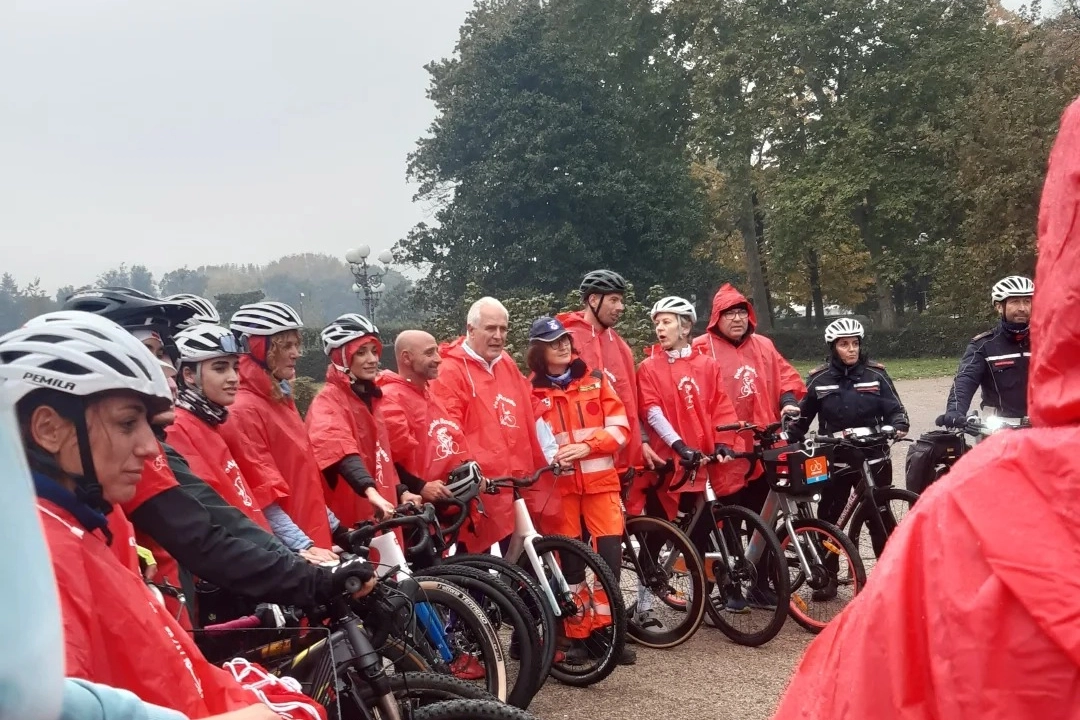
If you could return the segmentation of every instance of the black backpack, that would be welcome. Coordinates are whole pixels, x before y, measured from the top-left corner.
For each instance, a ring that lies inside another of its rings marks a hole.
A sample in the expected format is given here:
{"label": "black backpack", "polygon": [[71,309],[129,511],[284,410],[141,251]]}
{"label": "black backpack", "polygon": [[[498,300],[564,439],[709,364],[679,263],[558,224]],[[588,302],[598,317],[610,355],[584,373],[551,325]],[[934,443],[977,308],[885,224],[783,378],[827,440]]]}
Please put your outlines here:
{"label": "black backpack", "polygon": [[923,434],[908,450],[906,461],[906,483],[908,490],[920,494],[930,485],[948,472],[955,463],[969,448],[962,436],[947,430],[935,430]]}

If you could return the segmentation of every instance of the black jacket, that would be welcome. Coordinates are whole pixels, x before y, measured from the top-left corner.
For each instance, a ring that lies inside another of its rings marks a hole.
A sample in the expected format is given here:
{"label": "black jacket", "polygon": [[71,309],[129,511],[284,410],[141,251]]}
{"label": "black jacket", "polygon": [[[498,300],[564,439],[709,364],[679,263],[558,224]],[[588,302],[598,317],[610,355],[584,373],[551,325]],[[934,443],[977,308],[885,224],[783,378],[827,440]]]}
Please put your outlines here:
{"label": "black jacket", "polygon": [[853,366],[845,366],[838,360],[833,360],[814,369],[808,376],[807,393],[800,405],[801,417],[796,426],[796,431],[805,435],[814,417],[818,417],[820,433],[832,433],[854,427],[873,427],[887,424],[904,431],[909,430],[909,419],[890,378],[882,365],[868,360],[861,360]]}
{"label": "black jacket", "polygon": [[[154,540],[177,561],[183,573],[192,574],[232,593],[256,601],[308,607],[318,604],[330,596],[332,587],[331,571],[310,564],[289,550],[274,536],[264,530],[227,502],[212,488],[192,473],[184,457],[162,442],[170,466],[180,486],[163,492],[140,505],[129,517],[135,528]],[[194,597],[189,574],[183,586],[190,603]]]}
{"label": "black jacket", "polygon": [[1029,337],[1026,333],[1019,337],[999,323],[995,329],[975,337],[968,346],[961,361],[947,400],[946,412],[964,414],[968,412],[977,389],[981,387],[982,393],[981,407],[997,408],[999,414],[1006,417],[1020,418],[1027,416],[1027,387],[1030,347]]}

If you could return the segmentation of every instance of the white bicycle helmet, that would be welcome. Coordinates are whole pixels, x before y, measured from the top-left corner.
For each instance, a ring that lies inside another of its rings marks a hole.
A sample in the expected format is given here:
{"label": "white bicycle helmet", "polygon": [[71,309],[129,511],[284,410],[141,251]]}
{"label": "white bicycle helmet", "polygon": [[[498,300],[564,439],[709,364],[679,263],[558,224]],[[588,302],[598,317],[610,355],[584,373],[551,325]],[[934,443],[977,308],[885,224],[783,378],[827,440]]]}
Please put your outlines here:
{"label": "white bicycle helmet", "polygon": [[650,316],[653,320],[658,314],[665,313],[672,313],[681,317],[688,317],[693,325],[697,320],[697,314],[694,305],[686,299],[675,296],[669,296],[661,299],[654,304],[650,312]]}
{"label": "white bicycle helmet", "polygon": [[1033,297],[1034,293],[1034,286],[1032,281],[1028,278],[1014,275],[1006,277],[995,284],[992,289],[992,298],[993,302],[1002,302],[1011,297]]}
{"label": "white bicycle helmet", "polygon": [[469,502],[479,494],[483,476],[478,463],[474,461],[468,461],[453,469],[449,474],[446,482],[446,486],[457,500],[464,502]]}
{"label": "white bicycle helmet", "polygon": [[178,327],[183,329],[200,324],[207,324],[220,325],[221,317],[215,306],[207,299],[200,296],[188,293],[181,293],[165,297],[166,301],[174,302],[194,310],[194,315],[188,320],[182,323]]}
{"label": "white bicycle helmet", "polygon": [[347,313],[337,318],[322,330],[321,336],[324,352],[330,359],[335,368],[349,374],[349,369],[346,364],[335,362],[332,351],[341,348],[353,340],[365,337],[373,337],[381,343],[378,328],[364,316],[354,313]]}
{"label": "white bicycle helmet", "polygon": [[863,326],[860,322],[851,318],[841,318],[830,323],[825,329],[824,337],[827,344],[831,344],[838,339],[844,337],[856,337],[863,338],[865,334]]}
{"label": "white bicycle helmet", "polygon": [[196,363],[208,360],[236,355],[247,354],[249,351],[245,337],[239,340],[229,329],[215,324],[199,324],[181,331],[174,338],[180,353],[180,363]]}
{"label": "white bicycle helmet", "polygon": [[252,336],[271,336],[289,330],[299,330],[303,328],[303,323],[298,313],[290,306],[284,303],[273,301],[268,301],[242,305],[233,315],[230,321],[230,329],[235,333]]}
{"label": "white bicycle helmet", "polygon": [[49,388],[67,394],[84,397],[103,392],[125,390],[139,394],[148,405],[151,415],[168,410],[172,403],[172,394],[159,361],[139,340],[119,325],[101,316],[77,311],[61,311],[37,317],[22,327],[0,337],[0,389],[6,402],[15,403],[36,389]]}

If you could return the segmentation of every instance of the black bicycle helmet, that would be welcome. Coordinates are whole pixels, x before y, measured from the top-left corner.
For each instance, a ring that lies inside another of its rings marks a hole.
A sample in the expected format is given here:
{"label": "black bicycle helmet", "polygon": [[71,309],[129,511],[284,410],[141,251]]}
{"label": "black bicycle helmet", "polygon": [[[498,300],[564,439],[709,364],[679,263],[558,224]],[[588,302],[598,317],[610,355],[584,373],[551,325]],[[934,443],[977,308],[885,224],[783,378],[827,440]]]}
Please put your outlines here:
{"label": "black bicycle helmet", "polygon": [[483,476],[478,464],[474,461],[468,461],[450,471],[446,482],[446,486],[457,500],[467,503],[479,495]]}
{"label": "black bicycle helmet", "polygon": [[613,271],[605,269],[598,269],[586,274],[580,284],[580,290],[584,298],[592,294],[599,294],[603,295],[615,293],[624,294],[627,289],[626,281],[621,275]]}
{"label": "black bicycle helmet", "polygon": [[163,300],[134,289],[123,287],[102,287],[78,291],[67,298],[61,309],[89,312],[109,319],[130,331],[149,328],[167,337],[195,315],[195,309],[173,301]]}

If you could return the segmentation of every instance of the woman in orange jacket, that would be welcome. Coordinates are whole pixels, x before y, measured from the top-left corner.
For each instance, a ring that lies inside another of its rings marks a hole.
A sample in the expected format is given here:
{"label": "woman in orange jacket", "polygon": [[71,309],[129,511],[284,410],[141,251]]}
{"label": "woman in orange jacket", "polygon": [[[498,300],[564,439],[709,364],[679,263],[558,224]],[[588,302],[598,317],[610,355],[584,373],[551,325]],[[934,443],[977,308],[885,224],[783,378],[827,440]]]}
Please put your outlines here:
{"label": "woman in orange jacket", "polygon": [[[560,534],[582,539],[582,518],[597,551],[610,567],[618,581],[621,564],[621,542],[624,524],[620,495],[620,482],[614,458],[629,437],[630,425],[625,408],[604,372],[590,370],[574,351],[571,336],[559,320],[547,316],[536,319],[531,327],[527,363],[532,371],[531,384],[543,420],[550,426],[558,447],[549,460],[559,464],[565,469],[557,484],[561,494],[563,513]],[[566,579],[582,601],[579,615],[566,621],[565,632],[581,650],[587,651],[582,642],[594,631],[612,624],[609,601],[599,584],[591,589],[586,585],[584,568],[573,568],[569,558],[564,558]],[[632,664],[634,651],[627,647],[619,664]]]}

